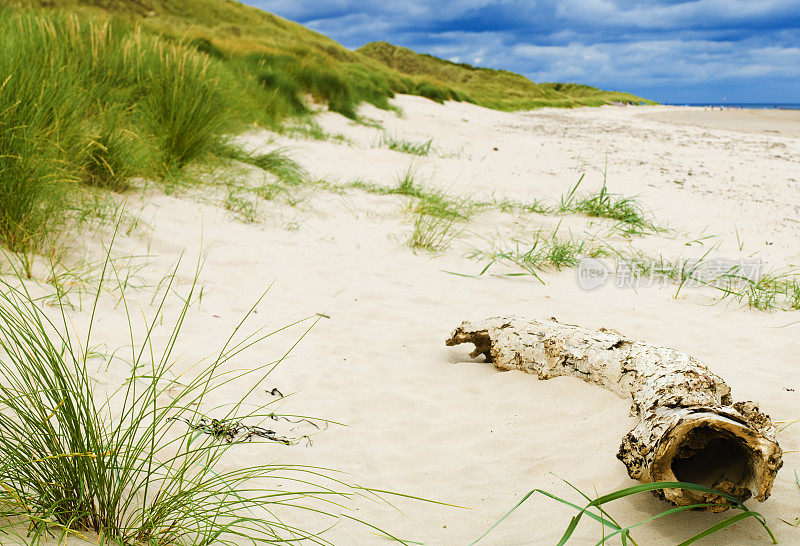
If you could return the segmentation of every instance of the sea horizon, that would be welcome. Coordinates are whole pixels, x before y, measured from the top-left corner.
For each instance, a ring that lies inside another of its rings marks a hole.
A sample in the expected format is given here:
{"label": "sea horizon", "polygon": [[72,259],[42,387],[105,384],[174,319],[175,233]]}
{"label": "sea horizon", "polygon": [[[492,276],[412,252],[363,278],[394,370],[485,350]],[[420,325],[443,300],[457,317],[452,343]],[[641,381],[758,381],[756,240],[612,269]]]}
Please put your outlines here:
{"label": "sea horizon", "polygon": [[749,103],[743,102],[739,103],[735,102],[724,102],[720,103],[704,102],[689,103],[685,102],[670,102],[662,104],[676,106],[705,107],[737,108],[748,109],[773,109],[796,110],[800,110],[800,103]]}

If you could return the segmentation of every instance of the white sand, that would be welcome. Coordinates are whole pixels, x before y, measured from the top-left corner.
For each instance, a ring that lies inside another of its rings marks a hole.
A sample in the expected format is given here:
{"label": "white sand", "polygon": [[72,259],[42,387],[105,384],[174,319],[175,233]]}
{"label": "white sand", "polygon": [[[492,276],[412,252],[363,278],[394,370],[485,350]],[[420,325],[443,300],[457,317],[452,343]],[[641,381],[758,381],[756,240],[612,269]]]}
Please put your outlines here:
{"label": "white sand", "polygon": [[[218,348],[261,290],[274,281],[252,324],[277,326],[317,313],[326,314],[254,397],[255,402],[271,398],[262,390],[274,387],[293,395],[279,404],[282,412],[317,416],[344,423],[315,435],[313,447],[252,443],[234,447],[239,463],[276,461],[323,466],[345,472],[344,480],[469,507],[471,511],[392,498],[402,513],[370,500],[354,498],[352,516],[380,525],[400,537],[435,544],[464,544],[476,538],[531,489],[543,488],[580,504],[581,500],[557,475],[592,495],[635,484],[615,457],[621,437],[634,426],[626,400],[570,377],[544,381],[515,372],[503,373],[468,357],[469,347],[445,348],[444,339],[461,321],[503,314],[546,316],[589,327],[609,326],[637,339],[678,348],[704,360],[732,386],[736,400],[756,400],[777,420],[800,419],[800,368],[797,364],[798,312],[755,312],[733,304],[711,305],[714,292],[690,288],[674,299],[675,287],[622,289],[610,285],[588,293],[577,286],[575,270],[541,274],[546,284],[524,277],[461,277],[445,271],[477,274],[483,265],[463,257],[470,247],[485,248],[491,238],[521,236],[540,226],[553,227],[560,217],[485,212],[476,215],[444,255],[414,254],[402,244],[410,228],[400,198],[353,191],[342,194],[309,190],[307,200],[294,207],[280,201],[260,202],[261,223],[236,222],[221,206],[186,195],[175,198],[154,192],[128,208],[150,226],[120,238],[114,253],[153,256],[138,274],[145,285],[154,286],[181,251],[186,254],[180,278],[184,290],[199,252],[205,252],[203,302],[193,307],[179,351],[178,371]],[[777,133],[737,125],[746,112],[709,113],[669,107],[604,108],[507,114],[456,102],[442,106],[418,97],[397,97],[405,117],[365,107],[364,112],[391,133],[413,141],[431,138],[442,153],[413,161],[423,182],[461,196],[557,200],[586,172],[585,190],[600,188],[605,163],[610,191],[638,196],[673,233],[628,239],[607,233],[610,224],[569,216],[559,229],[582,238],[593,234],[620,250],[630,245],[669,258],[702,254],[718,242],[713,255],[734,258],[756,253],[774,269],[800,263],[797,241],[800,236],[800,138],[787,117]],[[381,130],[354,124],[332,113],[319,117],[327,132],[345,134],[354,145],[287,138],[259,132],[242,137],[250,149],[264,151],[288,145],[296,159],[317,177],[343,182],[359,178],[390,186],[415,157],[374,147]],[[484,540],[486,544],[553,544],[564,530],[573,512],[550,499],[535,495]],[[800,531],[777,520],[800,517],[800,494],[792,471],[800,466],[798,453],[789,453],[768,502],[749,504],[761,512],[784,543],[800,541]],[[717,514],[686,513],[650,523],[632,534],[642,544],[675,544],[721,519]],[[628,525],[668,508],[650,495],[616,501],[607,510]],[[235,364],[246,367],[279,356],[303,331],[296,327],[240,357]],[[707,544],[766,544],[766,534],[749,519],[709,538]],[[123,346],[127,341],[120,313],[109,301],[100,311],[97,339]],[[326,536],[336,544],[385,544],[366,527],[345,520]],[[578,529],[576,545],[601,539],[599,524],[587,521]],[[785,450],[800,449],[800,425],[779,435]],[[105,380],[118,382],[129,370],[111,370]],[[324,522],[308,515],[301,523],[310,528]],[[86,321],[87,310],[72,313],[78,326]],[[719,113],[727,124],[708,121]]]}

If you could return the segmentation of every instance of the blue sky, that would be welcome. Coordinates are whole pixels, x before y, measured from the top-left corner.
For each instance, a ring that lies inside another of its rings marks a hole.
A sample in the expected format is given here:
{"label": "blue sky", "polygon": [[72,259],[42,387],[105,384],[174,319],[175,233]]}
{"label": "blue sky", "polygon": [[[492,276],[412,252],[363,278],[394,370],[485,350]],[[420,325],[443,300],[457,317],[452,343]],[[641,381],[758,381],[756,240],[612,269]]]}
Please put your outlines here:
{"label": "blue sky", "polygon": [[644,2],[635,0],[383,0],[245,0],[249,4],[299,22],[354,49],[370,41],[383,40],[451,60],[519,72],[538,82],[551,81],[587,83],[601,88],[627,91],[663,102],[721,102],[724,96],[731,102],[800,102],[800,0],[669,0]]}

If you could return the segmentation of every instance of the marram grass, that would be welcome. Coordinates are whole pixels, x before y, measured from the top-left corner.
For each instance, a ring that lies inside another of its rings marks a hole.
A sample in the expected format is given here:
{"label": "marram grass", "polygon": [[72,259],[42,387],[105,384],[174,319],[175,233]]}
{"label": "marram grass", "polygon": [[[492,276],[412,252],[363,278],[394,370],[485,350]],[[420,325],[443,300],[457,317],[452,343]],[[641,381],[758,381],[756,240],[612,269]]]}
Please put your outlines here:
{"label": "marram grass", "polygon": [[189,48],[110,23],[83,22],[74,16],[40,15],[5,9],[0,12],[0,195],[0,242],[12,252],[25,253],[41,251],[73,209],[81,207],[81,184],[122,191],[132,177],[162,173],[201,157],[231,125],[236,106],[227,88],[235,78],[209,58]]}
{"label": "marram grass", "polygon": [[[243,335],[245,316],[219,351],[179,376],[171,372],[175,348],[189,310],[196,297],[196,283],[188,288],[177,311],[167,313],[168,295],[173,292],[174,273],[168,276],[154,315],[144,319],[143,329],[135,326],[132,310],[123,289],[120,302],[130,325],[128,347],[111,354],[113,366],[128,366],[129,376],[119,388],[108,393],[95,379],[98,355],[92,344],[92,330],[98,318],[102,285],[98,287],[85,333],[79,336],[61,304],[59,318],[51,319],[18,278],[0,279],[0,516],[7,521],[2,530],[11,534],[23,527],[28,543],[38,543],[52,536],[83,536],[93,532],[105,543],[167,545],[254,544],[296,542],[328,544],[318,533],[340,519],[339,508],[351,495],[371,493],[369,489],[347,486],[331,470],[277,463],[248,466],[237,463],[237,443],[228,443],[185,426],[206,416],[257,425],[270,417],[270,409],[251,400],[253,394],[278,362],[267,362],[242,371],[227,364],[239,354],[285,328],[303,324],[297,322],[270,333],[260,329]],[[210,401],[217,390],[234,382],[246,384],[239,397],[220,406]],[[308,511],[320,528],[305,530],[284,522],[284,516]],[[105,262],[101,282],[111,283],[120,276],[111,260]],[[277,445],[264,443],[264,450],[274,450]]]}

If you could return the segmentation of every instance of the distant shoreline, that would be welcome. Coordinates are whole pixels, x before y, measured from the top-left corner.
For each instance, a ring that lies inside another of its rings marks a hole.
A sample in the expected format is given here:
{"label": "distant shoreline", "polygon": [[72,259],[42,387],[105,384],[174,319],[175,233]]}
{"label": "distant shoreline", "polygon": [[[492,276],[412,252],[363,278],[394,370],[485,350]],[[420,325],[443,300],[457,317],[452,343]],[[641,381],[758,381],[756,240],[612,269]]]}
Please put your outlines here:
{"label": "distant shoreline", "polygon": [[738,107],[717,108],[663,106],[644,109],[639,115],[646,118],[677,125],[690,125],[713,129],[731,130],[753,134],[768,132],[791,138],[800,138],[800,108],[792,109],[785,108],[781,110],[776,108],[764,109]]}
{"label": "distant shoreline", "polygon": [[702,107],[745,109],[791,110],[800,110],[800,103],[741,103],[728,102],[724,103],[663,103],[664,105],[675,106]]}

